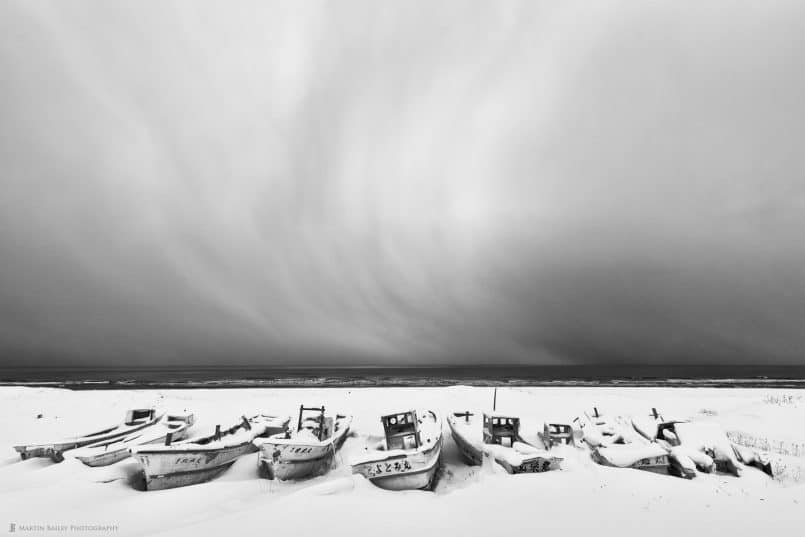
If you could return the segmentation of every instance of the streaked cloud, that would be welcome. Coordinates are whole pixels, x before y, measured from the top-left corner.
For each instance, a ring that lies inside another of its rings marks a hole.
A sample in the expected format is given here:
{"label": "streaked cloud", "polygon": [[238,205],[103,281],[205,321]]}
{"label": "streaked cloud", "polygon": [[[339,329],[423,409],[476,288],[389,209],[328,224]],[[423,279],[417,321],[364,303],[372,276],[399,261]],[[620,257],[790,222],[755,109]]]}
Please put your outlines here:
{"label": "streaked cloud", "polygon": [[0,346],[6,363],[208,363],[325,364],[657,362],[799,363],[805,343],[805,253],[800,236],[805,220],[804,106],[805,8],[799,2],[406,2],[49,2],[25,0],[0,5],[0,162]]}

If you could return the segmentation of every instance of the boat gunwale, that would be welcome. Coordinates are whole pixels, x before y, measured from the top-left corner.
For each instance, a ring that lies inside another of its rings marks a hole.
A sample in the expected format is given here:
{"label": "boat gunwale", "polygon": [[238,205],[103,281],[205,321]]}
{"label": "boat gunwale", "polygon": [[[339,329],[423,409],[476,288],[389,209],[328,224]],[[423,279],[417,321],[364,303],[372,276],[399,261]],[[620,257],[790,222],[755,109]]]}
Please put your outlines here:
{"label": "boat gunwale", "polygon": [[436,441],[431,445],[424,445],[419,447],[419,448],[407,450],[394,450],[394,453],[384,457],[384,453],[392,453],[391,451],[385,452],[382,450],[375,450],[372,454],[376,453],[378,455],[376,458],[358,459],[351,463],[351,467],[359,466],[365,464],[371,464],[388,460],[393,460],[410,457],[420,454],[427,454],[437,448],[441,449],[443,440],[443,436],[440,430],[440,434]]}
{"label": "boat gunwale", "polygon": [[73,449],[91,446],[96,447],[101,447],[105,444],[110,444],[120,440],[121,438],[157,424],[162,418],[165,413],[152,408],[153,412],[149,418],[140,423],[130,423],[122,422],[118,424],[90,434],[65,438],[54,442],[13,445],[13,449],[22,455],[30,452],[49,451],[61,453]]}
{"label": "boat gunwale", "polygon": [[175,449],[173,446],[156,446],[152,448],[139,449],[140,446],[134,446],[129,449],[133,455],[146,454],[152,455],[184,453],[193,453],[211,451],[221,451],[241,447],[245,445],[252,444],[252,440],[245,440],[236,444],[224,446],[215,446],[201,445],[197,448],[186,448],[182,445],[178,445]]}
{"label": "boat gunwale", "polygon": [[351,427],[352,416],[348,416],[349,418],[347,426],[336,431],[326,439],[320,440],[306,440],[302,441],[292,435],[299,433],[295,430],[290,438],[279,437],[278,439],[276,436],[285,434],[280,433],[267,437],[257,437],[252,442],[259,448],[269,445],[288,445],[306,447],[327,447],[343,440],[349,432]]}

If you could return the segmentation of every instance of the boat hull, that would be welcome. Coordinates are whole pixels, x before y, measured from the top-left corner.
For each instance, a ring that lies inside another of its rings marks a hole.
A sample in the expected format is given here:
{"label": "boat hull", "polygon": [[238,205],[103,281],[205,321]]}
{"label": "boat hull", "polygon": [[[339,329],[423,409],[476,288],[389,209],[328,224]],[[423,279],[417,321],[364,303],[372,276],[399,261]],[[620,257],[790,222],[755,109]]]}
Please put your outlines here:
{"label": "boat hull", "polygon": [[333,466],[334,454],[331,449],[328,452],[316,458],[301,460],[276,460],[260,457],[259,462],[261,476],[268,479],[289,480],[296,480],[323,475],[329,471]]}
{"label": "boat hull", "polygon": [[127,424],[115,426],[100,432],[74,438],[67,439],[60,442],[41,444],[21,445],[13,446],[23,460],[36,457],[48,457],[57,463],[64,460],[64,452],[86,446],[111,444],[129,434],[152,426],[156,424],[160,416],[154,415],[149,420],[132,425]]}
{"label": "boat hull", "polygon": [[250,440],[236,445],[223,448],[175,450],[166,451],[139,449],[131,455],[142,465],[145,478],[145,489],[150,490],[160,490],[202,483],[211,479],[227,469],[241,455],[254,452],[256,448]]}
{"label": "boat hull", "polygon": [[630,468],[665,474],[669,473],[669,467],[670,463],[668,455],[660,455],[641,458],[627,464],[616,464],[611,461],[601,454],[600,450],[595,449],[592,453],[592,457],[595,462],[602,465],[607,466],[623,468]]}
{"label": "boat hull", "polygon": [[261,476],[268,479],[295,480],[322,475],[328,472],[334,465],[335,454],[343,444],[349,434],[351,422],[351,417],[339,416],[336,426],[335,435],[323,441],[309,442],[293,437],[269,438],[259,442],[258,468]]}
{"label": "boat hull", "polygon": [[335,453],[342,445],[348,433],[348,429],[331,443],[314,445],[265,442],[261,446],[258,462],[262,476],[269,479],[292,480],[318,476],[327,473],[333,466]]}
{"label": "boat hull", "polygon": [[[77,455],[74,457],[86,465],[93,467],[107,466],[121,461],[131,456],[130,449],[131,445],[125,445],[105,451],[99,451],[90,455]],[[181,440],[187,436],[186,429],[172,431],[172,439],[175,441]],[[149,442],[138,445],[160,444],[164,442],[168,432],[164,435]],[[107,445],[112,447],[112,444]]]}
{"label": "boat hull", "polygon": [[63,461],[63,452],[90,444],[94,441],[82,442],[76,441],[74,442],[46,445],[15,446],[14,449],[19,453],[22,460],[33,458],[50,458],[57,463]]}
{"label": "boat hull", "polygon": [[483,453],[457,431],[451,420],[447,420],[451,431],[451,435],[464,461],[469,465],[482,465],[483,457]]}
{"label": "boat hull", "polygon": [[553,457],[535,457],[524,461],[518,465],[513,465],[501,459],[495,459],[509,474],[532,473],[540,473],[559,469],[561,459]]}
{"label": "boat hull", "polygon": [[89,456],[77,456],[76,458],[86,465],[93,467],[107,466],[119,462],[131,456],[127,447],[123,447],[112,451],[108,451],[100,454]]}
{"label": "boat hull", "polygon": [[359,463],[353,465],[353,473],[361,474],[377,486],[384,489],[393,491],[422,489],[431,490],[435,484],[435,479],[441,460],[441,437],[434,447],[427,450],[403,454]]}

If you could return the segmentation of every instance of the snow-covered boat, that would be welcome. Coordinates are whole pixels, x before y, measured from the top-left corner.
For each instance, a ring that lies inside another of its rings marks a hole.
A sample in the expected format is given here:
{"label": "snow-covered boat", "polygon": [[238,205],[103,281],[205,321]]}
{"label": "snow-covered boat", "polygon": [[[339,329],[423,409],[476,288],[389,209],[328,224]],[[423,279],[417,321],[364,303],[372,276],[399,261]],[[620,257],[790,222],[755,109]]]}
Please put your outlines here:
{"label": "snow-covered boat", "polygon": [[622,444],[600,445],[592,450],[592,457],[594,461],[602,465],[623,468],[631,468],[667,474],[669,466],[668,452],[659,445],[650,443],[631,443],[629,444]]}
{"label": "snow-covered boat", "polygon": [[719,426],[709,423],[694,423],[687,420],[664,420],[659,415],[653,428],[645,424],[645,420],[634,420],[635,428],[645,436],[668,448],[673,456],[678,456],[682,461],[686,456],[690,461],[688,465],[699,471],[708,472],[715,470],[737,476],[741,475],[739,462],[759,468],[767,474],[772,475],[772,469],[767,456],[758,452],[747,450],[733,444]]}
{"label": "snow-covered boat", "polygon": [[466,462],[471,465],[481,465],[484,455],[490,456],[511,474],[541,472],[559,469],[562,458],[551,455],[546,449],[537,447],[525,441],[520,435],[520,418],[498,413],[483,413],[481,420],[477,414],[467,412],[449,414],[447,421],[454,440]]}
{"label": "snow-covered boat", "polygon": [[240,422],[225,430],[217,426],[215,433],[204,436],[193,437],[177,442],[159,446],[150,445],[129,447],[132,456],[140,463],[144,473],[146,490],[157,490],[184,486],[208,481],[226,469],[241,455],[256,451],[253,439],[272,435],[286,431],[291,418],[275,416],[258,415],[250,418],[243,417]]}
{"label": "snow-covered boat", "polygon": [[774,477],[774,470],[770,459],[767,453],[733,443],[732,444],[733,451],[738,461],[746,465],[756,467],[771,477]]}
{"label": "snow-covered boat", "polygon": [[410,410],[380,417],[386,434],[384,444],[352,462],[353,473],[361,474],[379,487],[390,490],[432,489],[441,458],[442,438],[442,423],[440,417],[432,410],[417,411]]}
{"label": "snow-covered boat", "polygon": [[623,468],[631,468],[661,473],[668,473],[670,463],[668,450],[656,443],[646,439],[635,430],[630,421],[622,417],[606,418],[596,407],[592,414],[585,414],[586,420],[581,421],[584,434],[584,440],[590,447],[593,460],[602,465]]}
{"label": "snow-covered boat", "polygon": [[321,475],[327,472],[332,466],[336,452],[341,446],[348,435],[352,420],[351,416],[344,415],[326,416],[324,407],[306,407],[300,406],[298,422],[295,430],[275,435],[265,439],[257,439],[253,442],[259,450],[258,465],[261,475],[270,479],[290,480]]}
{"label": "snow-covered boat", "polygon": [[154,408],[148,409],[134,409],[127,411],[124,422],[81,436],[45,443],[13,446],[23,460],[33,457],[49,457],[56,462],[60,462],[64,459],[63,452],[89,445],[101,446],[115,441],[120,438],[136,431],[142,430],[155,424],[161,417]]}
{"label": "snow-covered boat", "polygon": [[82,447],[71,451],[69,455],[89,466],[103,466],[110,465],[130,457],[130,448],[135,446],[162,443],[170,436],[170,442],[180,440],[186,437],[188,428],[194,423],[194,414],[166,414],[153,426],[142,429],[109,443],[103,442]]}
{"label": "snow-covered boat", "polygon": [[686,446],[681,446],[678,438],[674,430],[676,423],[682,423],[682,421],[667,421],[658,413],[656,409],[652,409],[652,413],[648,417],[640,416],[632,418],[632,424],[635,430],[646,439],[657,444],[668,452],[669,464],[668,472],[676,476],[691,479],[697,475],[697,470],[708,473],[713,471],[714,465],[713,459],[702,450],[693,450]]}

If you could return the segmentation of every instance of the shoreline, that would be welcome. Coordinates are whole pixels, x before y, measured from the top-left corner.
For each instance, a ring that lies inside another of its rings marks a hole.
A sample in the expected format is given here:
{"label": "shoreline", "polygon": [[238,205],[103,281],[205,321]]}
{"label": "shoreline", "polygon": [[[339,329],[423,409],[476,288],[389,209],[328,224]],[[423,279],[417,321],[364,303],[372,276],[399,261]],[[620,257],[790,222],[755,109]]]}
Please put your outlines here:
{"label": "shoreline", "polygon": [[402,379],[384,379],[356,378],[347,379],[330,378],[323,379],[226,379],[199,381],[195,380],[142,381],[92,380],[58,381],[54,380],[10,381],[0,380],[0,387],[57,388],[78,391],[196,389],[269,389],[322,388],[347,389],[356,388],[432,388],[462,386],[474,387],[563,388],[710,388],[727,389],[758,388],[805,390],[805,379],[663,379],[551,380],[515,379],[501,380],[479,379],[426,379],[422,378]]}

